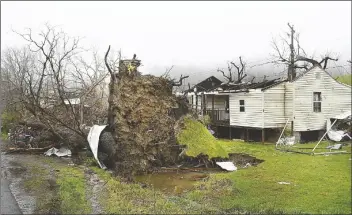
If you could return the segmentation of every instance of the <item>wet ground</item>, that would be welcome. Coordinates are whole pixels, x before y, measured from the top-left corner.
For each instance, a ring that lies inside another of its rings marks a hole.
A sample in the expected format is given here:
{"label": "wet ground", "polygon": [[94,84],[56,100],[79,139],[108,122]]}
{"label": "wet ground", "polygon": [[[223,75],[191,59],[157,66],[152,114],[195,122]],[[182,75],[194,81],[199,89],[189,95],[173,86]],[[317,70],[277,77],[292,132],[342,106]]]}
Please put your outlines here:
{"label": "wet ground", "polygon": [[[1,214],[27,214],[42,213],[44,214],[51,213],[55,214],[60,213],[60,204],[57,200],[58,195],[56,185],[57,172],[59,172],[61,168],[73,165],[71,158],[46,157],[43,155],[17,154],[6,154],[1,151]],[[103,181],[98,178],[98,176],[91,171],[87,171],[87,168],[81,168],[85,172],[87,196],[87,200],[91,205],[93,214],[104,213],[98,202],[98,195],[102,189]],[[1,142],[0,148],[4,149],[4,142]]]}
{"label": "wet ground", "polygon": [[159,172],[161,173],[150,174],[138,176],[135,177],[136,182],[142,183],[146,185],[168,193],[178,194],[186,191],[192,188],[195,182],[202,180],[208,177],[209,172]]}
{"label": "wet ground", "polygon": [[[71,158],[46,157],[42,155],[14,154],[7,154],[1,153],[1,174],[2,178],[1,183],[1,209],[2,214],[21,214],[44,213],[61,213],[57,207],[57,189],[52,189],[52,183],[55,183],[56,177],[55,173],[60,171],[60,168],[73,165]],[[134,177],[136,182],[172,195],[177,195],[191,190],[197,182],[208,179],[210,173],[227,172],[217,167],[212,168],[190,168],[170,169],[166,168],[152,174],[143,175]],[[105,184],[96,174],[87,167],[81,166],[85,176],[86,184],[87,201],[89,201],[92,209],[92,214],[100,214],[105,213],[99,203],[99,195],[102,191]],[[233,161],[238,168],[245,168],[249,166],[254,166],[264,161],[244,154],[231,154],[229,160]],[[28,190],[25,185],[38,179],[41,183],[32,184],[32,189]]]}

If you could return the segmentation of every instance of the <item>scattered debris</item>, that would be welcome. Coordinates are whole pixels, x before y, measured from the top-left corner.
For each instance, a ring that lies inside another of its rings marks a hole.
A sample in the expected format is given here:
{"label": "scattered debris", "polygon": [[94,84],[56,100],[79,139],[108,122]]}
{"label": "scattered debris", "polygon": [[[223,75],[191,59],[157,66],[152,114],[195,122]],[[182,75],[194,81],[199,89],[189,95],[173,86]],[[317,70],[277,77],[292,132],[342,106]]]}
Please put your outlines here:
{"label": "scattered debris", "polygon": [[278,182],[278,184],[290,185],[290,182]]}
{"label": "scattered debris", "polygon": [[234,164],[233,162],[216,162],[216,164],[222,168],[223,169],[224,169],[228,171],[236,171],[237,169],[237,168]]}
{"label": "scattered debris", "polygon": [[54,147],[51,148],[43,154],[46,156],[48,156],[55,155],[59,157],[63,157],[66,156],[71,157],[71,150],[65,147],[60,147],[62,148],[58,149]]}
{"label": "scattered debris", "polygon": [[280,138],[277,142],[277,144],[282,145],[294,145],[295,143],[295,137],[293,136],[289,137]]}
{"label": "scattered debris", "polygon": [[342,149],[342,144],[335,144],[333,145],[325,147],[328,149],[336,149],[334,150]]}
{"label": "scattered debris", "polygon": [[[314,152],[314,151],[320,143],[325,137],[327,135],[329,139],[336,142],[340,142],[345,137],[349,137],[347,138],[352,139],[350,135],[349,136],[347,131],[338,131],[337,129],[339,124],[341,125],[345,124],[348,128],[350,126],[351,116],[351,111],[347,111],[334,117],[330,117],[332,118],[328,119],[326,125],[327,123],[326,131],[322,137],[320,139],[312,151]],[[334,121],[331,125],[331,119],[334,119]],[[336,122],[336,126],[335,124]]]}
{"label": "scattered debris", "polygon": [[252,166],[250,163],[246,163],[246,165],[242,168],[246,168]]}
{"label": "scattered debris", "polygon": [[49,149],[54,146],[51,145],[51,146],[40,148],[8,148],[6,151],[7,154],[12,153],[33,153],[33,154],[37,153],[41,153]]}
{"label": "scattered debris", "polygon": [[[327,121],[327,135],[330,140],[337,142],[339,142],[345,138],[343,137],[349,137],[347,138],[352,139],[350,135],[349,135],[347,131],[337,130],[338,129],[336,124],[331,125],[331,121],[329,118]],[[342,116],[336,116],[338,117],[344,117]],[[338,119],[337,117],[336,121]],[[342,123],[344,122],[339,122]],[[341,118],[343,119],[345,118]]]}
{"label": "scattered debris", "polygon": [[99,165],[102,169],[106,169],[106,166],[99,161],[98,156],[98,151],[99,139],[101,132],[105,129],[106,125],[101,126],[97,125],[95,125],[90,128],[90,130],[87,139],[89,143],[89,145],[95,158]]}

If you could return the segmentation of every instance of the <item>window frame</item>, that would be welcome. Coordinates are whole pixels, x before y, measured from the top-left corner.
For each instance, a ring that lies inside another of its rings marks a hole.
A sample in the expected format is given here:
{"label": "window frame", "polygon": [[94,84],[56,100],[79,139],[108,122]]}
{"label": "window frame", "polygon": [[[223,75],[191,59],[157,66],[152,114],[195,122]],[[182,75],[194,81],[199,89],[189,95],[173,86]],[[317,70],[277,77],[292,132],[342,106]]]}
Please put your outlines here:
{"label": "window frame", "polygon": [[[245,100],[239,100],[239,111],[241,112],[245,112]],[[241,104],[241,101],[243,101],[243,104]],[[243,107],[243,111],[242,109]]]}
{"label": "window frame", "polygon": [[[312,101],[313,108],[312,108],[314,113],[321,113],[322,111],[322,93],[320,92],[313,92],[313,103]],[[315,95],[318,95],[317,100],[314,99],[316,98]]]}

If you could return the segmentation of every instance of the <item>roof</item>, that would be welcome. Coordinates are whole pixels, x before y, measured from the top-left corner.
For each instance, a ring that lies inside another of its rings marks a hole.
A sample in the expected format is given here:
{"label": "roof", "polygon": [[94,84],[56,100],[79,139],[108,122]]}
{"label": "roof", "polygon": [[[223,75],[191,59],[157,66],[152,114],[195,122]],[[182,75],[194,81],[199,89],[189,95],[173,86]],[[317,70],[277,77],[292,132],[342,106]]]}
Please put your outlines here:
{"label": "roof", "polygon": [[190,89],[185,92],[193,92],[196,87],[198,92],[207,91],[210,89],[212,89],[217,86],[221,85],[223,82],[216,78],[217,77],[211,76],[206,79],[200,82],[194,86]]}
{"label": "roof", "polygon": [[273,79],[271,80],[265,80],[261,82],[253,83],[249,82],[245,83],[240,83],[236,84],[232,83],[224,83],[220,85],[209,90],[209,91],[214,90],[224,91],[241,92],[245,92],[249,90],[250,89],[260,89],[265,90],[272,87],[277,85],[286,81],[287,80]]}
{"label": "roof", "polygon": [[340,82],[331,76],[326,70],[322,68],[318,65],[317,66],[313,66],[313,67],[307,70],[301,74],[291,81],[292,82],[294,82],[301,78],[306,74],[316,68],[318,68],[323,71],[330,77],[338,83],[347,87],[350,87],[351,89],[351,86]]}

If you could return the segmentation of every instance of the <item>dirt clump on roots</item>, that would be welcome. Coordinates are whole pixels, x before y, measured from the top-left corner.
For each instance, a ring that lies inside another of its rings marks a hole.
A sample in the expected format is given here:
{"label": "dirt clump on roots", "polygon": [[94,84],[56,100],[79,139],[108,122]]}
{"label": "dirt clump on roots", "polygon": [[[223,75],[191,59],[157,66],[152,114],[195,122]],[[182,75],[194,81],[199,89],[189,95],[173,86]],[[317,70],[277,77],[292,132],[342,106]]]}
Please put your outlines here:
{"label": "dirt clump on roots", "polygon": [[157,77],[150,75],[142,75],[137,71],[122,70],[120,66],[119,79],[115,85],[114,102],[113,108],[115,116],[115,122],[113,134],[116,143],[114,156],[115,164],[115,169],[118,174],[124,176],[130,176],[149,172],[154,168],[177,163],[178,155],[181,151],[175,137],[174,126],[176,121],[173,109],[177,104],[175,95],[172,94],[172,86],[167,78]]}

